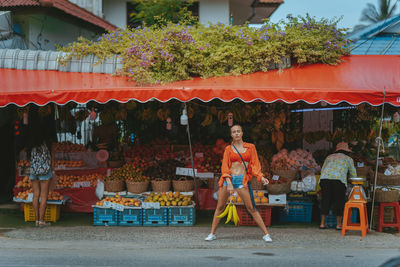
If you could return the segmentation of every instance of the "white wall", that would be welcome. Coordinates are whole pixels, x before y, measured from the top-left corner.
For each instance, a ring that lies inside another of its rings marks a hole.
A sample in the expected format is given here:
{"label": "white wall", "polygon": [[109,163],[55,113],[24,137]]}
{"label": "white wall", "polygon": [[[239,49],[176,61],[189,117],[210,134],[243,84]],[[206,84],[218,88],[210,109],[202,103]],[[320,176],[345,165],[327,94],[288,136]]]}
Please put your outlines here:
{"label": "white wall", "polygon": [[200,0],[199,3],[199,19],[200,23],[206,25],[210,22],[215,24],[216,23],[220,22],[225,24],[229,24],[229,20],[230,16],[229,12],[230,10],[229,4],[229,0]]}
{"label": "white wall", "polygon": [[127,25],[127,2],[130,2],[126,0],[103,0],[103,9],[104,19],[111,23],[112,24],[122,29],[125,29]]}
{"label": "white wall", "polygon": [[[332,132],[333,120],[333,110],[321,110],[319,111],[315,111],[303,112],[303,132],[305,133],[309,132],[322,131],[327,131]],[[308,149],[311,153],[321,149],[328,150],[331,148],[331,143],[324,139],[312,144],[310,144],[303,140],[303,149]]]}
{"label": "white wall", "polygon": [[102,0],[68,0],[71,2],[89,11],[97,16],[101,17],[103,16],[102,7]]}
{"label": "white wall", "polygon": [[94,41],[98,35],[94,32],[90,31],[79,26],[50,16],[38,14],[39,15],[21,16],[15,16],[15,22],[20,23],[27,42],[28,49],[37,50],[56,50],[55,44],[64,45],[76,41],[79,36],[83,36]]}

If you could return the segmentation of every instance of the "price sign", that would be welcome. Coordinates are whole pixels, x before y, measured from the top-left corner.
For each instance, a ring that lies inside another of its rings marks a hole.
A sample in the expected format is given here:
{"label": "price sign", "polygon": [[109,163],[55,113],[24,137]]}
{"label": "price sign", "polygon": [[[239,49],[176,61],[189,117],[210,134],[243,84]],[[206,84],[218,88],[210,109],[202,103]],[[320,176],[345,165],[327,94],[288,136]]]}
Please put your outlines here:
{"label": "price sign", "polygon": [[74,183],[73,187],[76,188],[85,187],[89,187],[91,186],[90,181],[83,181],[81,182],[74,182]]}
{"label": "price sign", "polygon": [[273,175],[272,180],[279,180],[279,176],[277,175]]}
{"label": "price sign", "polygon": [[362,162],[358,162],[357,165],[357,167],[361,167],[359,168],[364,167],[364,163]]}
{"label": "price sign", "polygon": [[196,173],[196,177],[203,178],[214,178],[214,173],[210,172],[205,172],[203,173]]}
{"label": "price sign", "polygon": [[108,208],[112,208],[114,203],[107,201],[106,200],[103,204],[103,207]]}
{"label": "price sign", "polygon": [[33,200],[33,193],[29,193],[28,196],[27,200],[28,202],[32,202]]}
{"label": "price sign", "polygon": [[200,152],[196,152],[195,155],[195,157],[199,158],[203,158],[204,157],[204,153]]}
{"label": "price sign", "polygon": [[145,209],[160,209],[160,203],[158,202],[143,202],[142,204],[142,208]]}
{"label": "price sign", "polygon": [[124,210],[124,206],[123,205],[114,203],[114,205],[113,209],[120,211],[123,211]]}
{"label": "price sign", "polygon": [[[177,167],[176,170],[176,175],[189,176],[193,176],[191,177],[195,176],[193,174],[193,169],[191,168],[185,168]],[[197,177],[197,169],[195,169],[195,173]]]}

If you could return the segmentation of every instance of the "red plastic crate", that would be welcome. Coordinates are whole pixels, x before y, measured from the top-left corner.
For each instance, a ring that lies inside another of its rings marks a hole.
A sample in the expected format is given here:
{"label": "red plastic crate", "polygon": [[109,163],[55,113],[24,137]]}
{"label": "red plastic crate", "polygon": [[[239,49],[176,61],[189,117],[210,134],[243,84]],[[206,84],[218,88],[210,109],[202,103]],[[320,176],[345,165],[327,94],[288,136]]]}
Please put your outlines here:
{"label": "red plastic crate", "polygon": [[[238,215],[240,219],[239,225],[246,226],[256,226],[256,222],[254,221],[252,217],[247,211],[245,206],[243,205],[236,205]],[[269,206],[264,206],[258,205],[257,208],[266,226],[270,226],[271,224],[271,207]]]}

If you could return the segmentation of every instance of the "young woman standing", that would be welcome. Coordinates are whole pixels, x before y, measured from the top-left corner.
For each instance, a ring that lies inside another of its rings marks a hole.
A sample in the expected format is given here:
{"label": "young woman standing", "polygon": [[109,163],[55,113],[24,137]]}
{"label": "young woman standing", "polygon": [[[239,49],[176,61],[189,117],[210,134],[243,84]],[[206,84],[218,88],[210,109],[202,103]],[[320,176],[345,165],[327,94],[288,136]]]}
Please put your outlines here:
{"label": "young woman standing", "polygon": [[221,219],[216,216],[220,215],[224,210],[229,197],[236,189],[236,191],[243,201],[247,209],[263,233],[263,240],[266,242],[273,242],[260,215],[253,205],[247,185],[253,176],[257,177],[258,181],[262,181],[264,185],[268,184],[268,181],[261,172],[261,168],[256,149],[254,145],[243,141],[243,131],[241,125],[235,125],[231,127],[232,144],[225,148],[221,170],[222,174],[219,182],[218,203],[214,215],[210,234],[204,239],[207,241],[211,241],[216,239],[215,233],[218,225]]}

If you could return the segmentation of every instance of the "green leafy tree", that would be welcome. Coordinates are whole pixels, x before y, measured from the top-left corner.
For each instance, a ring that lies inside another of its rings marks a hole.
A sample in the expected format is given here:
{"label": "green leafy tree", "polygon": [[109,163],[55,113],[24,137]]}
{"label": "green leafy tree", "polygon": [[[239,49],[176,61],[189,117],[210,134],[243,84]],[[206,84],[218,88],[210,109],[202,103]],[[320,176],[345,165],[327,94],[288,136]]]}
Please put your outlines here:
{"label": "green leafy tree", "polygon": [[367,7],[363,9],[361,17],[361,21],[376,23],[376,22],[384,20],[392,16],[393,15],[396,8],[396,3],[392,4],[390,0],[379,0],[378,3],[378,8],[374,5],[370,3],[367,3]]}
{"label": "green leafy tree", "polygon": [[133,12],[129,15],[130,17],[130,21],[134,24],[144,24],[148,26],[156,25],[159,26],[165,26],[170,22],[175,23],[179,23],[184,21],[187,24],[195,24],[197,20],[193,17],[191,13],[188,9],[193,3],[193,1],[171,0],[134,0],[133,2],[136,6],[137,12]]}

